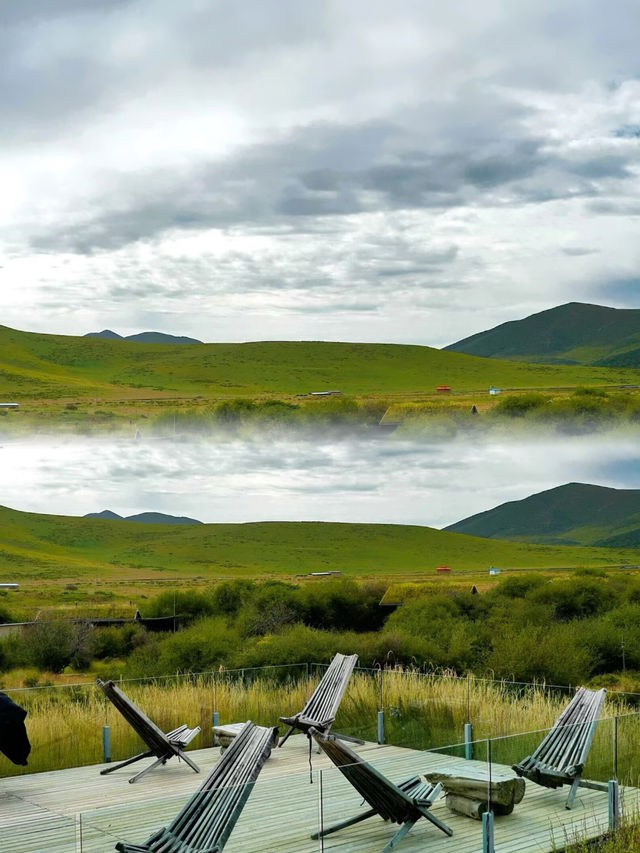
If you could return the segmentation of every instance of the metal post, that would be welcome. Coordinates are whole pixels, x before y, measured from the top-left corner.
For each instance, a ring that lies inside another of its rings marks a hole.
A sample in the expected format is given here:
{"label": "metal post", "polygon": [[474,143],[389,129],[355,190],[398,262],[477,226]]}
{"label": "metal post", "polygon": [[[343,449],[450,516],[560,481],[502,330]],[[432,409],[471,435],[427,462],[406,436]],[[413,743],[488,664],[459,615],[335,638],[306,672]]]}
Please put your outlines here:
{"label": "metal post", "polygon": [[471,722],[464,723],[464,733],[465,755],[466,760],[473,760],[473,728]]}
{"label": "metal post", "polygon": [[482,814],[482,826],[483,848],[483,853],[495,853],[494,836],[494,816],[492,811],[488,811]]}
{"label": "metal post", "polygon": [[384,710],[383,684],[383,671],[382,666],[379,671],[380,675],[379,682],[379,710]]}
{"label": "metal post", "polygon": [[384,711],[380,709],[377,713],[377,744],[385,744],[384,725]]}
{"label": "metal post", "polygon": [[109,725],[104,725],[102,729],[103,762],[104,763],[110,763],[111,759],[110,738],[110,729]]}
{"label": "metal post", "polygon": [[471,720],[470,709],[470,675],[468,672],[467,679],[466,689],[467,695],[467,720],[470,724]]}
{"label": "metal post", "polygon": [[318,803],[318,814],[320,849],[321,853],[324,851],[324,838],[323,834],[324,830],[323,794],[323,771],[319,770],[319,779],[318,794],[319,798]]}
{"label": "metal post", "polygon": [[619,783],[615,780],[609,780],[608,785],[608,815],[609,831],[614,832],[618,829],[620,816],[619,811]]}
{"label": "metal post", "polygon": [[487,752],[488,774],[487,800],[489,812],[492,812],[492,795],[491,791],[492,785],[492,744],[490,738],[487,741]]}
{"label": "metal post", "polygon": [[618,718],[617,714],[614,718],[614,735],[613,754],[613,777],[617,782],[618,776]]}

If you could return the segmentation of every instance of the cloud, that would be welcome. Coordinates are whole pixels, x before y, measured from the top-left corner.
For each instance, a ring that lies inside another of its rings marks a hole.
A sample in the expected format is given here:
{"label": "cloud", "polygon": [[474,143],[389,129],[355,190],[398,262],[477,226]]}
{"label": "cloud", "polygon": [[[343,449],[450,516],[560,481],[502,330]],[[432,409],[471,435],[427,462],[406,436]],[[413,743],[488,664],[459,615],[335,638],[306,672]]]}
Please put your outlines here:
{"label": "cloud", "polygon": [[138,0],[86,3],[69,0],[25,0],[0,12],[0,103],[6,123],[1,145],[0,253],[4,318],[16,326],[78,332],[109,325],[133,333],[140,318],[156,317],[199,338],[302,335],[446,343],[479,329],[591,293],[594,281],[607,281],[638,265],[637,239],[628,219],[639,214],[640,179],[640,69],[634,37],[640,11],[621,0],[604,8],[595,1],[562,0],[550,11],[530,2],[511,7],[492,0],[477,9],[460,0],[446,5],[402,0],[392,8],[382,0],[302,4],[294,0],[250,0],[249,10],[216,0]]}
{"label": "cloud", "polygon": [[[623,195],[635,185],[634,167],[640,164],[640,147],[627,145],[623,151],[607,150],[613,144],[602,141],[597,151],[574,149],[525,135],[511,111],[506,103],[502,128],[513,138],[502,140],[457,139],[449,152],[433,151],[433,138],[422,132],[423,152],[415,152],[416,134],[410,127],[388,122],[349,125],[323,123],[296,128],[277,141],[244,148],[224,160],[189,168],[148,170],[141,175],[115,176],[108,189],[78,212],[68,214],[66,222],[36,227],[28,239],[35,251],[91,253],[154,239],[165,232],[261,226],[297,228],[296,219],[313,218],[321,222],[370,212],[418,209],[441,211],[457,207],[528,204],[568,198],[608,196],[615,190]],[[464,101],[455,106],[464,111]]]}
{"label": "cloud", "polygon": [[313,520],[422,524],[440,527],[479,511],[573,480],[626,488],[637,487],[638,452],[633,440],[613,442],[590,438],[524,443],[471,443],[464,441],[433,445],[396,440],[348,439],[333,442],[319,436],[311,441],[166,443],[149,440],[143,433],[142,441],[54,439],[47,442],[15,441],[0,450],[3,473],[3,504],[24,510],[81,515],[107,507],[124,515],[155,509],[208,521]]}
{"label": "cloud", "polygon": [[640,308],[640,276],[636,275],[631,275],[627,277],[614,278],[601,282],[595,289],[596,296],[604,301],[613,302],[624,307],[635,308]]}

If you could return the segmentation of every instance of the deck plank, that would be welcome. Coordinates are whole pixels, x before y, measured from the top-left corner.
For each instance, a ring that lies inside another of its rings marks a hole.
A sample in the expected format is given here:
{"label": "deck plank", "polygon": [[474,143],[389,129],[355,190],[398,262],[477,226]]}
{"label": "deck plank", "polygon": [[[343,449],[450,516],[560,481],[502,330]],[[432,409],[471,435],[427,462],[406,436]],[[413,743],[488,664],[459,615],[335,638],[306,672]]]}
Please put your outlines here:
{"label": "deck plank", "polygon": [[[99,775],[101,765],[0,779],[0,828],[4,851],[11,853],[76,853],[79,849],[79,821],[82,825],[82,853],[105,853],[113,850],[117,839],[142,842],[148,835],[172,819],[220,756],[218,749],[192,750],[191,754],[203,772],[197,777],[184,762],[172,761],[130,786],[128,768],[103,777]],[[268,760],[225,849],[225,853],[249,853],[255,851],[313,853],[321,850],[320,842],[310,838],[322,818],[325,827],[355,814],[361,807],[361,798],[323,754],[312,753],[313,780],[310,784],[308,741],[303,735],[295,735]],[[548,790],[527,781],[526,795],[512,815],[495,818],[496,847],[502,853],[548,853],[576,836],[597,837],[607,828],[607,794],[580,788],[573,811],[565,810],[566,789]],[[443,797],[433,806],[433,812],[451,826],[455,833],[450,839],[426,821],[419,821],[401,843],[403,853],[417,853],[428,847],[430,853],[476,853],[481,847],[481,823],[448,811]],[[436,753],[368,743],[356,749],[393,781],[415,773],[474,765],[481,769],[486,765]],[[374,818],[325,838],[322,850],[355,853],[378,853],[398,828]],[[628,787],[623,791],[625,806],[631,812],[640,806],[640,790]],[[320,786],[323,796],[320,810]]]}

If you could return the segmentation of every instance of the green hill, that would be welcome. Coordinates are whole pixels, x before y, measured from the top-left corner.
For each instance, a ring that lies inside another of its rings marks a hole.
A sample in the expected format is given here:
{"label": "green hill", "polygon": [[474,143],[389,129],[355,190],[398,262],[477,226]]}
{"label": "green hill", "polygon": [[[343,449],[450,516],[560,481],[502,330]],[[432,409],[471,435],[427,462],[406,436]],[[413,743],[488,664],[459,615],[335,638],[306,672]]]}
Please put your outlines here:
{"label": "green hill", "polygon": [[488,511],[474,515],[447,527],[447,531],[503,540],[521,540],[529,542],[590,545],[606,547],[640,547],[640,490],[623,490],[581,483],[571,483],[530,496],[524,500],[508,502]]}
{"label": "green hill", "polygon": [[507,322],[489,330],[478,333],[445,347],[446,351],[455,351],[479,356],[542,363],[597,365],[640,367],[640,309],[619,309],[583,303],[572,302],[537,313],[520,320]]}
{"label": "green hill", "polygon": [[492,384],[507,388],[557,387],[596,384],[625,384],[637,381],[637,371],[621,368],[532,365],[519,362],[483,358],[421,346],[361,343],[276,341],[233,344],[156,344],[104,338],[61,336],[23,332],[0,326],[0,399],[12,400],[41,399],[118,399],[185,395],[213,398],[223,396],[249,397],[295,394],[334,388],[351,395],[432,393],[439,384],[448,384],[455,391],[485,389]]}
{"label": "green hill", "polygon": [[301,522],[276,522],[184,525],[130,522],[110,519],[33,514],[0,507],[0,527],[3,531],[0,558],[4,574],[16,579],[149,577],[158,572],[213,578],[221,576],[289,576],[314,571],[339,570],[350,576],[377,576],[401,579],[413,575],[434,575],[435,567],[444,563],[457,570],[486,572],[488,565],[528,568],[602,564],[613,565],[640,561],[640,551],[521,543],[478,538],[428,527],[379,524]]}

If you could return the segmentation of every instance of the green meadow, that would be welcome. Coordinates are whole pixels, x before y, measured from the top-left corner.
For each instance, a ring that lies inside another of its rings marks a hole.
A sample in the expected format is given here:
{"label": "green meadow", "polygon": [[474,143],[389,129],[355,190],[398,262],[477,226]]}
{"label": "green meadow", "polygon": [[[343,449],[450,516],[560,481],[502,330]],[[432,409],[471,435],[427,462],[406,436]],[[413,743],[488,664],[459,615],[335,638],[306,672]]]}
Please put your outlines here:
{"label": "green meadow", "polygon": [[447,384],[455,391],[486,390],[491,384],[511,388],[544,388],[563,386],[628,384],[637,381],[638,371],[631,368],[604,368],[588,366],[532,364],[480,357],[423,346],[309,341],[275,341],[226,344],[150,344],[118,340],[28,333],[0,326],[0,399],[24,400],[165,398],[170,396],[245,397],[301,394],[319,390],[338,390],[350,395],[433,393],[437,385]]}
{"label": "green meadow", "polygon": [[[7,607],[27,617],[37,608],[56,607],[77,608],[79,612],[101,610],[130,611],[131,606],[167,587],[205,587],[220,579],[248,578],[289,580],[311,572],[340,571],[346,578],[395,582],[426,581],[492,584],[487,567],[496,566],[513,570],[632,565],[640,564],[640,549],[547,545],[486,539],[426,527],[376,524],[297,522],[185,525],[135,523],[102,519],[33,514],[0,507],[2,580],[20,582],[20,589],[3,597]],[[443,578],[434,570],[443,563],[453,570]],[[322,577],[308,580],[322,584]]]}

